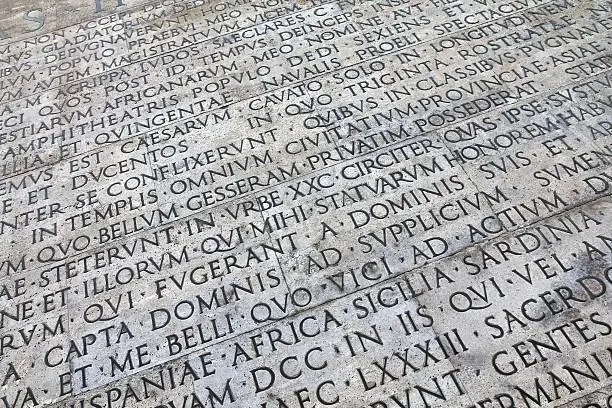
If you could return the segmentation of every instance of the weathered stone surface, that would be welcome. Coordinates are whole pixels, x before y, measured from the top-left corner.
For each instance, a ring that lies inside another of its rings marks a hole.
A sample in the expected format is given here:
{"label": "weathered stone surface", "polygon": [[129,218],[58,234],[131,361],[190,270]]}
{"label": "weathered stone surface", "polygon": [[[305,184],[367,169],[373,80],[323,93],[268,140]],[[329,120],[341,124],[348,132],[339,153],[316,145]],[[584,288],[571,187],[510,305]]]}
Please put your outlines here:
{"label": "weathered stone surface", "polygon": [[611,3],[602,1],[544,0],[213,0],[86,0],[30,1],[1,0],[0,19],[0,407],[129,408],[223,407],[516,408],[553,407],[612,408],[611,223]]}

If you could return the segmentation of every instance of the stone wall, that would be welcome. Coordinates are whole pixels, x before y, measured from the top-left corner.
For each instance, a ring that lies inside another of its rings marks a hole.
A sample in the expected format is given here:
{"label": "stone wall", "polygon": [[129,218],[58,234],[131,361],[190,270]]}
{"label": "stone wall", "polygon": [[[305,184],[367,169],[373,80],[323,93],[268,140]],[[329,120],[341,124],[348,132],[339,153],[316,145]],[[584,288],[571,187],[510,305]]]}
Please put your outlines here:
{"label": "stone wall", "polygon": [[0,13],[0,407],[105,408],[251,407],[268,408],[390,408],[455,407],[459,408],[612,407],[611,224],[611,2],[554,0],[172,0],[2,1]]}

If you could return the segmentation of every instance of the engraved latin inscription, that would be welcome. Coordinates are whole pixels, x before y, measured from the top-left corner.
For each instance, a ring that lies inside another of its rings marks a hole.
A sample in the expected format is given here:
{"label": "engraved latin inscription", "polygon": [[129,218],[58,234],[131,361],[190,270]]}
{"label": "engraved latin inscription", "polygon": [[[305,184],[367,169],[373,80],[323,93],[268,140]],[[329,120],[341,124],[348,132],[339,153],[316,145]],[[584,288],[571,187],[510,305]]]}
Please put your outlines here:
{"label": "engraved latin inscription", "polygon": [[612,408],[612,213],[612,110],[611,3],[598,0],[60,0],[45,2],[5,0],[0,15],[0,407],[101,408]]}

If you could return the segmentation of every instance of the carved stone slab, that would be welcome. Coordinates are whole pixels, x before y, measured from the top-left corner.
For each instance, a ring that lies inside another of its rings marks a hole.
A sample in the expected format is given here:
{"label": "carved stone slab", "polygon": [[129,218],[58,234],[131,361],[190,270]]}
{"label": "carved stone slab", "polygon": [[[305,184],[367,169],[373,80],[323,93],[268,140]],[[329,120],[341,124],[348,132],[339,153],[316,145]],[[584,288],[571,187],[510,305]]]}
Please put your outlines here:
{"label": "carved stone slab", "polygon": [[0,0],[0,407],[101,408],[530,408],[549,407],[612,408],[612,168],[612,2],[599,0],[78,0],[30,1]]}

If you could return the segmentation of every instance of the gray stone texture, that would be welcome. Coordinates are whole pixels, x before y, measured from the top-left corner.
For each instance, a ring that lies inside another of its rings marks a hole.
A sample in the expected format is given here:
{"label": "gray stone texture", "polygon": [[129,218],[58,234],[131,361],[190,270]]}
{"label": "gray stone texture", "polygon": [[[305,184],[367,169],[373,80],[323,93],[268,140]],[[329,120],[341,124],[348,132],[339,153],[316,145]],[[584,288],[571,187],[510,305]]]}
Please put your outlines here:
{"label": "gray stone texture", "polygon": [[611,219],[612,169],[611,2],[569,0],[160,0],[0,1],[0,407],[105,408],[251,407],[268,408],[520,408],[553,407],[612,408]]}

